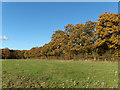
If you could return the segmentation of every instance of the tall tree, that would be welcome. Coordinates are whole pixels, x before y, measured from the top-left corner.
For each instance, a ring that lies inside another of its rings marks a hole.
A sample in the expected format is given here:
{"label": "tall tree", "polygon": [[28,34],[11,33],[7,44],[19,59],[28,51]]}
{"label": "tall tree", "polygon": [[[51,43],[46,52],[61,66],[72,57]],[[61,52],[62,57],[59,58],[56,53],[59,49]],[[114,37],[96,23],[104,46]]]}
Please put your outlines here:
{"label": "tall tree", "polygon": [[99,51],[105,51],[100,53],[103,53],[101,54],[105,53],[106,50],[110,49],[110,53],[112,53],[111,50],[115,50],[119,48],[120,45],[118,44],[120,43],[118,38],[120,38],[120,29],[118,29],[119,21],[118,22],[119,18],[118,20],[118,14],[111,13],[109,12],[110,13],[105,12],[104,14],[99,15],[98,24],[97,22],[96,29],[97,29],[95,33],[95,34],[97,38],[97,40],[95,44],[96,47],[100,47],[98,48],[102,50]]}

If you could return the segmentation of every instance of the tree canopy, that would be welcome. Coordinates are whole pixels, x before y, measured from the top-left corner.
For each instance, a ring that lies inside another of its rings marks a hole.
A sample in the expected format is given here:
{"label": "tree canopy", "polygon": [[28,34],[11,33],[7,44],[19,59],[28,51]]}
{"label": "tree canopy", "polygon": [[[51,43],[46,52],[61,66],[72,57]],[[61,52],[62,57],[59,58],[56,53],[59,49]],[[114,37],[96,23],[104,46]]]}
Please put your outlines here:
{"label": "tree canopy", "polygon": [[[118,14],[112,13],[108,12],[110,13],[105,12],[104,14],[99,15],[98,22],[91,21],[91,20],[85,22],[87,23],[84,24],[82,23],[74,25],[73,24],[69,24],[63,27],[66,29],[62,30],[57,30],[52,34],[51,41],[47,44],[46,44],[41,47],[34,47],[29,50],[9,50],[8,48],[2,49],[2,58],[6,59],[9,58],[27,58],[25,59],[32,58],[49,58],[68,59],[79,59],[83,58],[88,59],[94,59],[98,58],[98,59],[102,58],[103,59],[111,56],[112,59],[113,55],[115,57],[120,57],[120,18],[119,20],[120,15]],[[114,61],[114,58],[113,59]]]}

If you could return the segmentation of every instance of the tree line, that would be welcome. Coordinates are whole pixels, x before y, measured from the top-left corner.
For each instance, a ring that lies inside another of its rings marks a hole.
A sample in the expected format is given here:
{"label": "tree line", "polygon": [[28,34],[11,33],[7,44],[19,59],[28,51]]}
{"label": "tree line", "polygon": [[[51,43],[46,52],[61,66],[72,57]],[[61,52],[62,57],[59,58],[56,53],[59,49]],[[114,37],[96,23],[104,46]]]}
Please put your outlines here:
{"label": "tree line", "polygon": [[69,24],[65,26],[64,25],[65,30],[59,30],[55,31],[52,35],[51,40],[48,44],[46,44],[41,47],[34,47],[29,50],[11,50],[7,48],[1,49],[0,49],[2,52],[0,56],[4,59],[28,59],[32,58],[45,59],[84,59],[91,59],[98,60],[96,59],[103,60],[115,60],[115,59],[120,57],[120,18],[119,20],[120,15],[118,14],[112,13],[108,12],[110,13],[105,12],[104,14],[99,15],[98,21],[97,22],[91,21],[89,20],[88,22],[87,20],[85,24],[75,24],[77,25]]}

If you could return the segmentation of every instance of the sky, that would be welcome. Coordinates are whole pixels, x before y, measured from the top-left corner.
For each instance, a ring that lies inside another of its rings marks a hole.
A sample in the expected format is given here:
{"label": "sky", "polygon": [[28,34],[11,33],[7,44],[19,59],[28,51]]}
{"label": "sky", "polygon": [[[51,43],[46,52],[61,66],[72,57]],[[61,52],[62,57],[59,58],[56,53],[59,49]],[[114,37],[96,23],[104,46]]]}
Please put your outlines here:
{"label": "sky", "polygon": [[38,46],[38,47],[42,46],[46,43],[48,43],[51,41],[51,37],[55,30],[64,30],[64,26],[65,26],[68,24],[76,24],[81,23],[85,24],[85,22],[89,20],[93,21],[97,21],[97,20],[99,17],[99,15],[105,13],[105,11],[111,11],[111,13],[118,13],[118,3],[116,2],[3,2],[2,5],[2,35],[5,39],[5,36],[7,39],[2,40],[2,48],[4,48],[8,47],[9,49],[22,50],[28,50],[34,47]]}
{"label": "sky", "polygon": [[2,2],[119,2],[119,0],[2,0]]}

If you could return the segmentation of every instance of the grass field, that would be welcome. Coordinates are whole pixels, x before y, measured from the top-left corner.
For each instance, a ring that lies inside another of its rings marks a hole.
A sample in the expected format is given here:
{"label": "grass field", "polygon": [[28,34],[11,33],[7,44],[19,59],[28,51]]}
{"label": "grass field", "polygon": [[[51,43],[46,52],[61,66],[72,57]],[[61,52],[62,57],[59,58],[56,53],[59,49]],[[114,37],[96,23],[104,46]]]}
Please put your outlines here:
{"label": "grass field", "polygon": [[53,60],[49,60],[51,61],[45,60],[3,60],[2,63],[2,72],[3,88],[12,88],[10,87],[19,88],[60,88],[117,88],[118,86],[118,63],[101,62],[85,61],[71,61]]}

